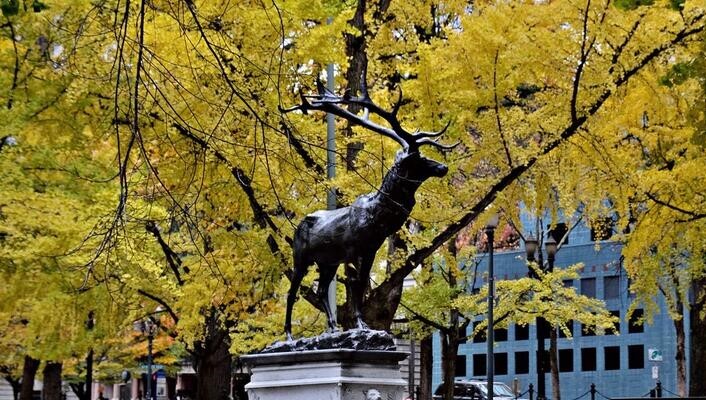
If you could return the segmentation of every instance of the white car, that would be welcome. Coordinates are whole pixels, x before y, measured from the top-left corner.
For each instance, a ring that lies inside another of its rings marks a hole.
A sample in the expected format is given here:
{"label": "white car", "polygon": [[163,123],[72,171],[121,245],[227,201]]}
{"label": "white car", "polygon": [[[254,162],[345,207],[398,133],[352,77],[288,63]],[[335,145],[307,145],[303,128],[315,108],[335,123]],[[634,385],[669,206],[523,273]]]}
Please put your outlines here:
{"label": "white car", "polygon": [[[456,380],[454,383],[454,400],[488,400],[487,381],[477,380]],[[501,382],[494,382],[493,385],[494,389],[493,398],[495,400],[516,400],[515,395],[507,385]],[[443,400],[443,383],[436,390],[433,396],[434,400]],[[525,400],[523,399],[516,399],[518,400]]]}

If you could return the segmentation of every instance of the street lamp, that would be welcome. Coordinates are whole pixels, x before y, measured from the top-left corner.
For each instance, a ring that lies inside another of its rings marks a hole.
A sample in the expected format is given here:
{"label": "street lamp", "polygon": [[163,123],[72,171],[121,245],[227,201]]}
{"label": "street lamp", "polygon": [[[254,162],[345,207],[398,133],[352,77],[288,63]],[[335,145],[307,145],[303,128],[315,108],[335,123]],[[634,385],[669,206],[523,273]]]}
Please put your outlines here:
{"label": "street lamp", "polygon": [[488,268],[488,279],[489,283],[488,294],[488,308],[487,349],[487,387],[488,399],[491,400],[494,398],[494,329],[494,319],[493,315],[494,301],[494,266],[493,261],[494,237],[494,233],[499,221],[498,213],[493,212],[485,227],[485,232],[487,237],[489,257]]}
{"label": "street lamp", "polygon": [[535,259],[535,253],[537,249],[538,243],[537,239],[530,233],[528,237],[525,240],[525,247],[526,251],[527,259],[529,262],[533,262]]}
{"label": "street lamp", "polygon": [[157,330],[157,323],[152,318],[148,317],[147,318],[134,322],[134,329],[144,335],[146,334],[148,339],[148,350],[147,373],[147,382],[145,390],[147,400],[153,400],[151,387],[152,389],[152,347],[154,336]]}
{"label": "street lamp", "polygon": [[546,240],[545,245],[545,249],[547,253],[548,265],[547,272],[552,272],[553,270],[555,257],[558,247],[557,243],[554,238],[550,235],[548,239]]}

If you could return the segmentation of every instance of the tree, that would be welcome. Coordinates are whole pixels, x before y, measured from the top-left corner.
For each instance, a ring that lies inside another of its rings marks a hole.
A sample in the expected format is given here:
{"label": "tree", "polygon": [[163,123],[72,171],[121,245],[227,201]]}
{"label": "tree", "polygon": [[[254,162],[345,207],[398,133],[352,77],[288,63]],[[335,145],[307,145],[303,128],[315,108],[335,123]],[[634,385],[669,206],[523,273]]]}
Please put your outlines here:
{"label": "tree", "polygon": [[[35,374],[43,361],[45,381],[44,397],[57,399],[62,371],[70,370],[89,348],[98,347],[115,333],[114,329],[123,314],[119,308],[112,307],[110,295],[99,288],[88,290],[81,285],[88,278],[81,266],[91,264],[102,219],[112,207],[107,199],[115,195],[109,177],[110,156],[105,153],[106,141],[95,131],[101,121],[93,117],[93,110],[100,107],[89,94],[91,87],[65,72],[67,58],[65,45],[71,36],[61,25],[80,15],[68,11],[53,20],[47,18],[44,4],[35,1],[32,7],[22,7],[10,12],[3,7],[4,21],[0,43],[0,78],[2,82],[0,115],[5,123],[0,152],[0,187],[4,195],[0,205],[0,260],[3,281],[7,283],[0,292],[2,325],[17,335],[12,338],[12,354],[15,359],[24,358],[22,398],[31,398]],[[95,312],[101,322],[93,333],[82,328],[88,311]]]}

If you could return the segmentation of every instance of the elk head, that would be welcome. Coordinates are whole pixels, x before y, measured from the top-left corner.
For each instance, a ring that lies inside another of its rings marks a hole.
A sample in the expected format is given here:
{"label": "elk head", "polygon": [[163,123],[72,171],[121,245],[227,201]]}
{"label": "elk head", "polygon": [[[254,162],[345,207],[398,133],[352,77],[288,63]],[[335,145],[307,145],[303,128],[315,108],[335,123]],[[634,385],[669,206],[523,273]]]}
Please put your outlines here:
{"label": "elk head", "polygon": [[410,154],[402,151],[398,153],[395,164],[399,166],[399,173],[400,177],[408,180],[422,182],[431,177],[444,177],[448,171],[448,167],[440,162],[422,156],[418,151]]}

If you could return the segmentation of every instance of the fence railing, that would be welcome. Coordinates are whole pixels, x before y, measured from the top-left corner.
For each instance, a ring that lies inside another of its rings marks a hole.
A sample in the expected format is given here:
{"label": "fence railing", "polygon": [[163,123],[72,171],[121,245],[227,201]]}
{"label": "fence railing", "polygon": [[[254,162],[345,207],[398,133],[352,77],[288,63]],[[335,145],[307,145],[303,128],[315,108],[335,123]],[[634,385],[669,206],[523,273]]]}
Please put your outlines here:
{"label": "fence railing", "polygon": [[[689,400],[706,400],[706,397],[683,397],[663,387],[660,381],[657,381],[654,387],[650,389],[647,393],[640,397],[614,397],[605,395],[596,389],[596,385],[592,383],[586,392],[570,400],[579,400],[584,398],[592,400],[643,400],[647,398],[660,398],[666,400],[674,400],[678,399]],[[515,396],[515,400],[528,396],[529,400],[535,400],[536,391],[533,384],[530,384],[527,390]],[[546,396],[542,398],[537,396],[536,400],[552,400]],[[672,396],[663,396],[664,392]]]}

